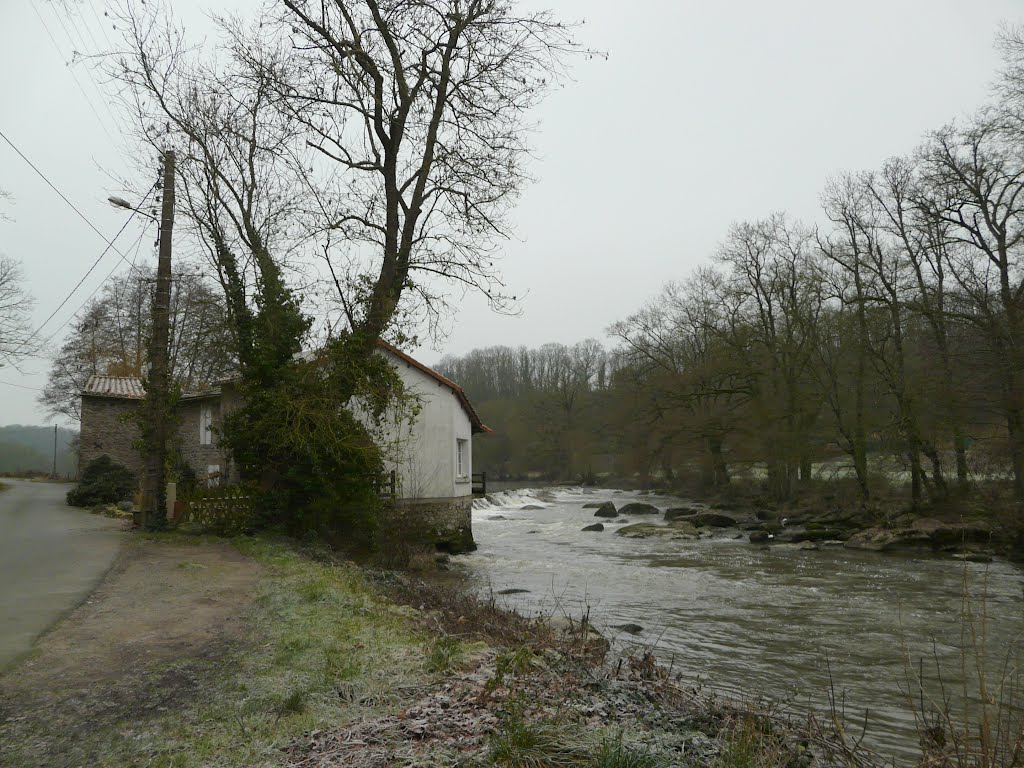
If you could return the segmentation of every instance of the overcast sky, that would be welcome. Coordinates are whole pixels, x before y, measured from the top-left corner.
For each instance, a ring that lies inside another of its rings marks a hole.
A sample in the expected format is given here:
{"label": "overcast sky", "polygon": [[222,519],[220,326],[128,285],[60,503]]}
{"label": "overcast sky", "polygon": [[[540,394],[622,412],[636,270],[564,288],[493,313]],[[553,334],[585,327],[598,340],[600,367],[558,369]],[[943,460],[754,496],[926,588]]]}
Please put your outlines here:
{"label": "overcast sky", "polygon": [[[783,210],[810,222],[819,219],[818,196],[827,177],[841,171],[876,168],[889,156],[911,151],[925,132],[976,109],[986,98],[998,63],[993,40],[1000,23],[1024,22],[1024,9],[1014,0],[862,0],[858,3],[739,0],[732,2],[551,0],[550,5],[565,19],[585,19],[581,41],[610,55],[607,60],[579,60],[573,79],[537,109],[535,184],[526,190],[514,218],[518,237],[504,249],[503,272],[512,290],[524,295],[521,317],[494,316],[480,297],[466,296],[443,344],[414,352],[427,363],[488,344],[529,345],[605,337],[606,326],[632,312],[667,281],[683,277],[711,256],[730,223]],[[103,85],[85,62],[72,63],[72,50],[94,51],[107,47],[103,0],[80,0],[61,12],[47,0],[0,0],[0,129],[101,232],[113,237],[126,217],[106,202],[107,195],[126,193],[117,177],[128,177],[134,187],[147,186],[123,154],[122,125]],[[0,252],[22,261],[35,302],[34,327],[46,320],[104,250],[104,241],[0,138],[0,185],[16,197],[0,224]],[[44,356],[0,369],[0,424],[48,422],[34,402],[50,364]],[[109,252],[39,335],[43,339],[58,331],[117,266],[120,257]],[[175,0],[173,7],[201,33],[201,8],[224,8],[213,0]],[[125,254],[144,231],[132,224],[117,243]],[[142,238],[139,259],[154,259],[151,231]],[[58,346],[65,326],[51,340]]]}

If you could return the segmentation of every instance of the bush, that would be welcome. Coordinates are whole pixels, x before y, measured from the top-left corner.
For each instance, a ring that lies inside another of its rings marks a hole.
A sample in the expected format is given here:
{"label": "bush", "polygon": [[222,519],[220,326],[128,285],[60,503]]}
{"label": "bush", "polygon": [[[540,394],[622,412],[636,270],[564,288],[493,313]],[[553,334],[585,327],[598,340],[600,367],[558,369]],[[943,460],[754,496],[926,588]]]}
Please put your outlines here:
{"label": "bush", "polygon": [[103,455],[90,462],[83,471],[78,486],[67,493],[66,500],[69,505],[81,507],[89,507],[99,504],[111,504],[130,499],[134,494],[138,486],[137,477],[130,469],[113,461],[109,456]]}

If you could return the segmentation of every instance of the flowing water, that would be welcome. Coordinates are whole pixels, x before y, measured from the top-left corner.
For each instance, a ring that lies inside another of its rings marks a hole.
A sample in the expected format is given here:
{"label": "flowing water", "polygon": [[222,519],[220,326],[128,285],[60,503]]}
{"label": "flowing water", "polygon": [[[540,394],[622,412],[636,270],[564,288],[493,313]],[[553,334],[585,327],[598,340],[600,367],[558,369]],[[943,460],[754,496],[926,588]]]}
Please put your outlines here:
{"label": "flowing water", "polygon": [[[1024,633],[1024,571],[1011,563],[967,564],[929,555],[895,556],[830,547],[816,551],[752,546],[733,529],[712,538],[689,541],[624,538],[614,532],[627,523],[661,521],[653,516],[604,520],[604,532],[582,532],[581,527],[598,521],[584,503],[611,500],[617,505],[642,500],[663,509],[689,503],[679,499],[591,489],[548,489],[499,493],[477,501],[472,523],[479,551],[457,559],[481,592],[526,591],[499,596],[499,600],[523,613],[559,613],[579,618],[588,608],[593,622],[623,650],[656,643],[659,659],[672,662],[685,680],[700,682],[727,695],[790,701],[797,709],[827,711],[831,684],[851,719],[860,724],[868,711],[866,744],[898,762],[909,762],[916,753],[917,739],[913,715],[906,698],[908,672],[917,672],[919,659],[925,659],[926,691],[938,695],[935,658],[954,699],[959,689],[962,649],[970,659],[974,645],[964,633],[964,595],[970,595],[976,612],[985,607],[990,667],[997,676],[1005,658],[1019,664]],[[637,637],[612,628],[630,622],[644,627]]]}

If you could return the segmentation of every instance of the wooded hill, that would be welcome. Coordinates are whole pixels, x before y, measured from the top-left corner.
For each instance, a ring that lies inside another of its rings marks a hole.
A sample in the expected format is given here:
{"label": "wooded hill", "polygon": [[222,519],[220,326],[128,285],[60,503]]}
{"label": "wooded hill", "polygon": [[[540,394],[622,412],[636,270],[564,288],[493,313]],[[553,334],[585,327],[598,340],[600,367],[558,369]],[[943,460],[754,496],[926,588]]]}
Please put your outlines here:
{"label": "wooded hill", "polygon": [[[52,472],[54,455],[54,430],[52,426],[9,425],[0,427],[0,474],[42,473],[47,474]],[[57,428],[57,474],[62,477],[74,477],[77,472],[77,431],[64,428]]]}

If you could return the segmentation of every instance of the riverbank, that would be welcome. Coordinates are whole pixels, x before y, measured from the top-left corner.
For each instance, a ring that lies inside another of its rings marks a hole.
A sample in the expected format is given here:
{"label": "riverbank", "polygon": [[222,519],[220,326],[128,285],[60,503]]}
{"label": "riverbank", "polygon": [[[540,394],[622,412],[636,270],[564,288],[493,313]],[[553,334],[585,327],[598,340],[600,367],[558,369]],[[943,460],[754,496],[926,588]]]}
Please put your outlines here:
{"label": "riverbank", "polygon": [[462,593],[394,573],[366,572],[323,551],[258,538],[222,539],[137,535],[96,593],[41,640],[32,656],[0,679],[0,764],[7,766],[273,766],[278,765],[371,767],[445,765],[672,766],[808,765],[844,749],[827,728],[788,720],[784,713],[728,704],[677,681],[674,670],[657,665],[651,651],[608,661],[605,641],[570,616],[548,621],[529,620]]}
{"label": "riverbank", "polygon": [[972,495],[952,495],[940,502],[927,502],[915,510],[901,489],[878,493],[865,505],[848,483],[829,484],[822,482],[794,494],[793,499],[782,503],[769,499],[754,484],[738,483],[723,492],[698,496],[696,500],[711,509],[733,515],[748,522],[744,529],[755,544],[841,545],[847,548],[889,553],[931,552],[974,562],[989,562],[994,555],[1024,561],[1024,524],[1017,505],[999,488],[980,489]]}

